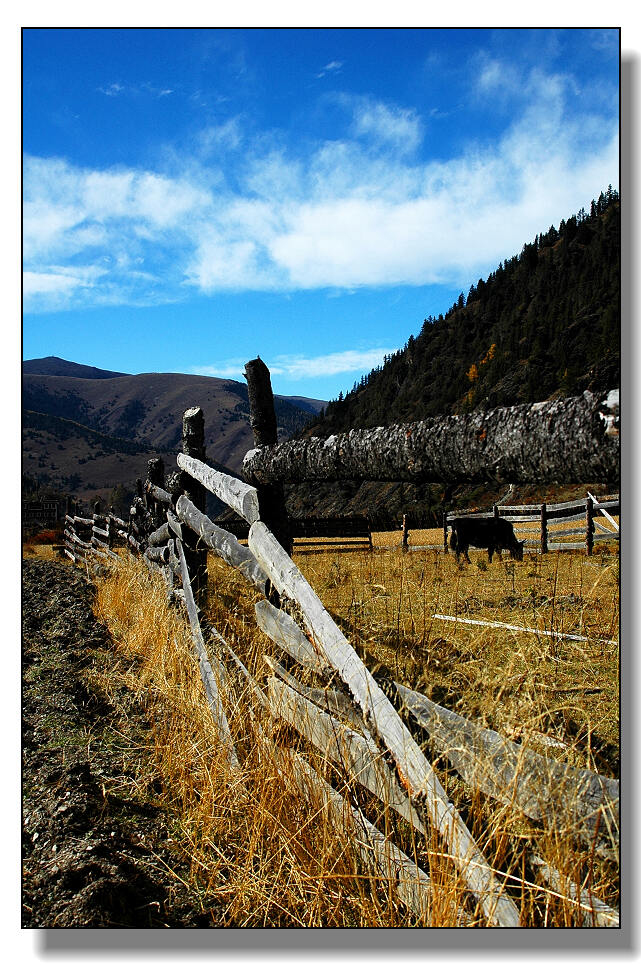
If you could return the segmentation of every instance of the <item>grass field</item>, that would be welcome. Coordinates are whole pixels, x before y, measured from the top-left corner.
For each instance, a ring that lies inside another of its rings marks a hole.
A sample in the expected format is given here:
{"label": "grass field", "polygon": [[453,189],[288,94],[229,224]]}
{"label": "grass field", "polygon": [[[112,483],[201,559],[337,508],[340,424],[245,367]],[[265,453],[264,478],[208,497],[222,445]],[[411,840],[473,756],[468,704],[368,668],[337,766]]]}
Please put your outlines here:
{"label": "grass field", "polygon": [[[471,552],[471,566],[442,551],[442,530],[412,533],[411,546],[435,547],[401,553],[399,532],[375,535],[375,546],[397,545],[387,551],[312,554],[296,553],[294,559],[370,670],[385,673],[462,715],[540,752],[611,777],[619,776],[619,573],[618,552],[599,548],[591,558],[579,553],[526,554],[522,563],[505,557],[488,565],[486,552]],[[245,687],[230,682],[226,707],[242,767],[231,774],[222,761],[186,626],[166,605],[162,580],[150,576],[140,563],[127,563],[100,580],[96,614],[109,626],[117,646],[136,654],[139,670],[124,681],[150,705],[158,774],[164,801],[175,813],[177,842],[191,858],[193,892],[213,894],[226,905],[231,926],[316,926],[345,927],[425,925],[391,897],[385,877],[368,874],[349,840],[318,805],[294,791],[276,765],[271,745],[300,746],[300,742],[285,724],[249,717]],[[440,759],[434,762],[440,780],[489,861],[503,879],[520,912],[522,925],[534,927],[580,926],[582,917],[569,889],[581,886],[611,906],[618,906],[618,865],[570,836],[558,834],[467,787]],[[235,571],[210,555],[208,617],[261,683],[270,674],[262,654],[283,657],[256,627],[252,607],[258,597]],[[418,841],[396,817],[372,805],[364,791],[359,799],[368,818],[395,835],[429,873],[433,884],[430,923],[455,927],[457,907],[464,903],[461,881],[433,833]],[[534,874],[528,859],[534,853],[565,875],[565,883],[548,883]],[[468,901],[471,922],[482,926],[483,919]],[[326,763],[307,747],[304,752],[326,772]],[[491,626],[492,622],[509,623],[514,629]]]}

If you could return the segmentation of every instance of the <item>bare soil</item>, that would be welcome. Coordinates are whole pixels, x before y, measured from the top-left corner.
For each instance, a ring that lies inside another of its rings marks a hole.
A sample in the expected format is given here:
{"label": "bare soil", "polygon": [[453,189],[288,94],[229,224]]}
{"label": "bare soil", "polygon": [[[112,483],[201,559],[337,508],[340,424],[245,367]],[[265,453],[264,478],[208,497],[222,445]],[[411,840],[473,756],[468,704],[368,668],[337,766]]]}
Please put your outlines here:
{"label": "bare soil", "polygon": [[133,702],[129,689],[100,688],[99,678],[118,657],[106,628],[97,622],[92,611],[94,588],[82,573],[65,563],[26,558],[23,562],[23,825],[23,901],[22,924],[24,928],[78,928],[217,927],[224,923],[224,909],[201,900],[189,882],[189,860],[176,843],[176,831],[172,832],[172,815],[162,805],[147,740],[150,726],[143,705]]}

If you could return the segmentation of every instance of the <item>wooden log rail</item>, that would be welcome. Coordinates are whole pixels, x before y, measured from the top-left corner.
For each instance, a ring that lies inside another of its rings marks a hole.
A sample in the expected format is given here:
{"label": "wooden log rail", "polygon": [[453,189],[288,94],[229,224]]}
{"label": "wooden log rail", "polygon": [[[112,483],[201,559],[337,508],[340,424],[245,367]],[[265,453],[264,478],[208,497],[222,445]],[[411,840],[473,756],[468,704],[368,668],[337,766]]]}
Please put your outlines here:
{"label": "wooden log rail", "polygon": [[186,496],[181,496],[177,501],[176,508],[177,517],[191,529],[205,546],[238,570],[257,588],[264,593],[266,589],[266,577],[250,550],[240,544],[234,536],[214,524],[206,515],[196,508]]}
{"label": "wooden log rail", "polygon": [[125,522],[111,512],[105,514],[100,512],[97,503],[92,517],[65,514],[65,523],[63,550],[74,562],[87,561],[92,557],[103,560],[107,559],[118,560],[118,554],[112,550],[114,545],[126,545],[128,536]]}
{"label": "wooden log rail", "polygon": [[324,608],[311,587],[262,522],[255,522],[250,529],[249,541],[250,547],[280,593],[295,601],[320,652],[341,677],[368,722],[396,763],[399,779],[412,801],[438,829],[459,870],[481,906],[489,922],[496,926],[519,926],[518,911],[489,866],[465,825],[447,797],[433,770],[394,708]]}
{"label": "wooden log rail", "polygon": [[562,481],[580,483],[593,479],[603,482],[616,482],[620,478],[619,435],[612,433],[611,413],[615,405],[610,393],[606,396],[585,392],[582,396],[539,403],[514,406],[450,417],[432,418],[414,423],[346,432],[326,439],[312,438],[298,439],[250,450],[244,460],[244,475],[251,484],[265,484],[279,480],[286,482],[352,479],[386,481],[481,483],[546,483]]}

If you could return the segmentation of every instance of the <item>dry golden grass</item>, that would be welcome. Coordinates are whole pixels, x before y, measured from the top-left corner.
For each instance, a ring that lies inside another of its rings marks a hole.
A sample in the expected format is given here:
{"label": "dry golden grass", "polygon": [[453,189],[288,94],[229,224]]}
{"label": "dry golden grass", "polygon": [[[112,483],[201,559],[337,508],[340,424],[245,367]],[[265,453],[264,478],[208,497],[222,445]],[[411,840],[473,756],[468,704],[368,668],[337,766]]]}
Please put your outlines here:
{"label": "dry golden grass", "polygon": [[[488,565],[486,552],[471,552],[472,565],[456,563],[455,555],[429,550],[404,553],[400,551],[309,556],[297,555],[296,562],[332,613],[349,627],[348,638],[370,666],[380,663],[394,678],[461,713],[514,737],[528,728],[570,743],[579,756],[571,762],[613,775],[595,756],[600,742],[608,745],[610,756],[618,758],[619,647],[600,641],[617,639],[619,626],[619,555],[605,549],[590,557],[577,553],[526,554],[522,564],[505,557]],[[504,629],[435,619],[435,615],[508,624],[531,631],[523,633]],[[551,632],[589,637],[586,642],[543,635]]]}
{"label": "dry golden grass", "polygon": [[[609,776],[618,775],[618,647],[595,641],[618,634],[618,557],[615,553],[529,555],[522,564],[505,560],[486,565],[487,554],[472,555],[472,565],[456,565],[455,556],[430,549],[403,554],[396,551],[294,555],[297,563],[370,669],[379,669],[460,713],[508,736],[535,740],[547,735],[564,744],[564,750],[545,748],[576,766],[585,766]],[[191,859],[193,892],[222,901],[230,926],[312,926],[343,927],[423,925],[390,895],[386,881],[367,872],[348,837],[317,804],[293,788],[281,759],[274,758],[273,746],[300,746],[300,741],[286,725],[248,714],[249,699],[243,685],[230,675],[224,703],[242,767],[231,772],[224,763],[202,686],[188,628],[176,611],[167,609],[164,584],[138,564],[128,561],[99,582],[97,613],[110,629],[120,651],[136,663],[110,685],[126,684],[144,701],[153,722],[151,736],[164,802],[175,813],[178,840]],[[472,790],[440,762],[436,772],[492,866],[503,876],[527,926],[579,926],[582,918],[566,892],[535,879],[526,859],[533,851],[610,905],[618,904],[618,867]],[[208,617],[260,683],[269,673],[262,654],[280,655],[254,625],[253,605],[258,597],[236,573],[210,555]],[[366,815],[384,831],[392,829],[406,853],[417,856],[432,878],[432,924],[455,927],[462,899],[462,883],[433,833],[421,840],[397,817],[355,791]],[[434,619],[435,614],[511,623],[515,626],[589,636],[588,643]],[[302,749],[338,787],[340,780],[312,750]],[[424,545],[442,545],[442,532],[420,533]]]}

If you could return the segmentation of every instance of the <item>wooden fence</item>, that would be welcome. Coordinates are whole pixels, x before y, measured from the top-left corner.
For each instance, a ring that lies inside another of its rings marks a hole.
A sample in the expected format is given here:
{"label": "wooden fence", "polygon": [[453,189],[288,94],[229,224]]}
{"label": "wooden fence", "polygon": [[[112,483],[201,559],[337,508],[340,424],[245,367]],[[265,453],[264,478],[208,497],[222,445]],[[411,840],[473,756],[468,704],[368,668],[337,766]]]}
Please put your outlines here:
{"label": "wooden fence", "polygon": [[[552,504],[495,505],[491,511],[479,512],[474,510],[445,512],[443,516],[443,548],[448,552],[448,533],[455,519],[467,517],[482,518],[503,518],[515,525],[515,536],[524,540],[526,549],[533,546],[542,554],[558,550],[584,550],[588,555],[592,554],[595,543],[619,541],[619,525],[612,516],[620,513],[619,495],[596,499],[589,491],[584,499]],[[581,541],[566,541],[571,536],[582,536]],[[532,524],[538,524],[538,534],[534,537]],[[567,523],[579,523],[583,525],[567,528]],[[607,525],[597,519],[599,512]]]}
{"label": "wooden fence", "polygon": [[[461,925],[480,915],[491,926],[519,926],[519,911],[506,880],[489,865],[477,842],[449,798],[430,760],[443,758],[471,788],[562,834],[577,836],[606,857],[619,859],[618,781],[543,756],[449,710],[417,692],[371,674],[278,539],[262,519],[265,491],[216,471],[188,452],[203,448],[202,412],[191,408],[183,419],[183,452],[177,458],[180,475],[165,483],[161,460],[152,460],[149,479],[139,488],[127,521],[97,512],[90,519],[67,515],[67,552],[74,561],[90,558],[116,564],[121,546],[141,556],[150,570],[162,574],[169,596],[183,605],[190,625],[203,683],[223,751],[231,768],[243,766],[242,748],[235,746],[225,712],[232,678],[242,679],[252,712],[284,720],[342,770],[341,791],[327,783],[301,754],[273,746],[274,764],[350,831],[363,863],[384,877],[397,898],[422,924],[430,924],[430,880],[426,869],[401,850],[391,831],[387,836],[364,817],[347,788],[356,783],[387,808],[391,808],[420,833],[435,832],[464,884],[468,900],[459,915]],[[203,613],[207,595],[206,554],[211,551],[239,572],[263,596],[255,606],[256,624],[289,666],[266,654],[270,675],[262,686]],[[618,926],[618,912],[565,878],[533,852],[530,869],[569,897],[590,926]],[[207,489],[238,513],[248,526],[248,546],[209,519],[199,506]],[[312,674],[316,685],[304,684],[296,668]]]}
{"label": "wooden fence", "polygon": [[[366,516],[344,516],[342,517],[321,518],[315,517],[291,518],[290,523],[294,547],[297,552],[313,553],[326,551],[341,552],[373,550],[372,528]],[[217,520],[220,527],[231,533],[239,540],[247,540],[250,526],[243,519]]]}

